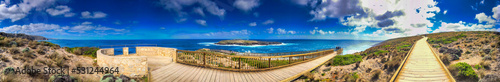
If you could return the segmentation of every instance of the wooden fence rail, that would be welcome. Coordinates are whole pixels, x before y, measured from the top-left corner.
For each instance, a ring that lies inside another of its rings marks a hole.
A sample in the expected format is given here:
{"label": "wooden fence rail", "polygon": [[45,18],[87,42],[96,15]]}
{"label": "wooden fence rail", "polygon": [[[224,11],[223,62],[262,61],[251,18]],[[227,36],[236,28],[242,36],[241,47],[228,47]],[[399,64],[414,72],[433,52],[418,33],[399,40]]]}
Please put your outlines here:
{"label": "wooden fence rail", "polygon": [[230,55],[226,55],[218,53],[202,51],[195,51],[177,50],[177,57],[176,61],[179,63],[212,68],[233,71],[261,71],[275,69],[294,65],[313,60],[320,57],[333,53],[334,49],[325,50],[314,52],[300,54],[292,55],[268,56],[250,56]]}

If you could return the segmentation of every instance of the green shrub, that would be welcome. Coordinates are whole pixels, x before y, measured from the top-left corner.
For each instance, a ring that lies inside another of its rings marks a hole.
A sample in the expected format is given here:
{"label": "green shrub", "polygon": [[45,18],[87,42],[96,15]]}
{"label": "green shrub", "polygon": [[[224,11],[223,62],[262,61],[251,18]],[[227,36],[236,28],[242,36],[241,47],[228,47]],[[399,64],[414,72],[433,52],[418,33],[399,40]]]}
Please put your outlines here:
{"label": "green shrub", "polygon": [[379,50],[373,53],[374,54],[377,56],[379,56],[381,54],[389,52],[385,50]]}
{"label": "green shrub", "polygon": [[274,67],[278,66],[285,65],[289,64],[289,61],[287,60],[271,60],[271,66],[269,66],[269,61],[267,60],[257,60],[253,59],[241,58],[230,58],[234,61],[237,61],[242,60],[240,61],[246,63],[250,66],[256,67],[259,68],[265,68]]}
{"label": "green shrub", "polygon": [[72,53],[76,55],[84,55],[89,56],[93,58],[96,58],[97,53],[96,53],[99,48],[93,47],[75,47],[71,48],[65,47],[65,50],[68,52]]}
{"label": "green shrub", "polygon": [[385,45],[384,48],[390,47],[392,45]]}
{"label": "green shrub", "polygon": [[406,48],[412,46],[410,45],[404,45],[396,47],[398,50],[402,48]]}
{"label": "green shrub", "polygon": [[461,62],[456,64],[450,65],[449,71],[457,78],[468,80],[472,80],[477,81],[479,78],[477,74],[475,72],[470,65],[464,62]]}
{"label": "green shrub", "polygon": [[235,55],[235,53],[231,53],[230,55]]}
{"label": "green shrub", "polygon": [[23,52],[29,52],[31,50],[28,48],[26,48],[21,51]]}
{"label": "green shrub", "polygon": [[8,44],[12,47],[17,47],[18,43],[14,41],[12,41]]}
{"label": "green shrub", "polygon": [[336,66],[341,65],[347,65],[362,61],[362,56],[360,55],[356,55],[349,54],[345,55],[338,55],[333,58],[333,60],[332,65]]}
{"label": "green shrub", "polygon": [[11,74],[13,74],[15,71],[13,67],[8,67],[4,69],[3,72],[4,75]]}
{"label": "green shrub", "polygon": [[349,82],[356,82],[356,81],[359,77],[360,76],[356,73],[358,72],[352,72],[354,73],[350,73],[346,78],[346,81]]}

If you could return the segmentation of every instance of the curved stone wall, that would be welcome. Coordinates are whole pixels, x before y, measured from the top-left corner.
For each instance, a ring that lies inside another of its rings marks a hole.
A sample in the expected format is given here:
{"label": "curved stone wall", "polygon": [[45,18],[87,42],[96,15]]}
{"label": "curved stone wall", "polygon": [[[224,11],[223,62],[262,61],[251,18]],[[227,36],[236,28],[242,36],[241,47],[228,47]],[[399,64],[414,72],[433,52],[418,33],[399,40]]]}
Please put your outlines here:
{"label": "curved stone wall", "polygon": [[159,56],[172,57],[173,60],[171,61],[175,62],[176,56],[176,50],[178,49],[173,48],[157,47],[136,47],[136,55],[139,56]]}
{"label": "curved stone wall", "polygon": [[148,69],[147,59],[146,56],[113,56],[112,53],[115,50],[112,48],[108,48],[110,49],[101,49],[97,51],[97,64],[101,67],[110,67],[108,68],[115,67],[115,68],[118,67],[119,69],[119,74],[115,73],[113,74],[117,75],[122,74],[132,77],[141,77],[147,75],[149,70]]}

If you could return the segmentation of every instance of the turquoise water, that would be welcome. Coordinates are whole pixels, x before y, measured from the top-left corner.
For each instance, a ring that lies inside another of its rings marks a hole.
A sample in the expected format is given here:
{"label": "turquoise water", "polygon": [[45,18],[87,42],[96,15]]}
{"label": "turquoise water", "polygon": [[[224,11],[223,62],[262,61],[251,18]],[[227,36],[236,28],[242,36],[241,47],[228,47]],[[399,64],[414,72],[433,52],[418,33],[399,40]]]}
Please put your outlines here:
{"label": "turquoise water", "polygon": [[[229,50],[241,52],[258,53],[276,53],[285,52],[308,51],[320,49],[327,49],[331,48],[340,47],[344,48],[344,54],[348,54],[356,52],[362,51],[383,41],[358,40],[328,40],[306,39],[259,39],[255,40],[262,41],[266,41],[281,42],[284,44],[278,45],[256,46],[248,46],[226,45],[219,45],[213,44],[223,39],[166,39],[164,40],[47,40],[50,42],[61,45],[61,47],[94,47],[109,48],[112,46],[105,46],[108,45],[114,45],[137,44],[154,44],[161,47],[165,47],[176,48],[182,50],[197,50],[202,48],[217,49]],[[120,53],[120,47],[124,46],[114,46],[118,53]],[[129,53],[134,53],[135,49],[129,45],[131,52]]]}

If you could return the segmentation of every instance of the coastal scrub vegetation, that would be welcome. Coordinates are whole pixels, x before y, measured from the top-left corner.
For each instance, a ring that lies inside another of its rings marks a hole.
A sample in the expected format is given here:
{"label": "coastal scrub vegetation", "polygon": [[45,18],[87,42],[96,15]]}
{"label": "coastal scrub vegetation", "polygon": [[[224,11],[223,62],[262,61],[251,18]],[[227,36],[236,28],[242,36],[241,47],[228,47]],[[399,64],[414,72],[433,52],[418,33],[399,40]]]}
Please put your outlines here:
{"label": "coastal scrub vegetation", "polygon": [[66,51],[77,55],[81,55],[88,56],[94,58],[98,57],[97,56],[97,53],[96,53],[99,48],[93,47],[75,47],[71,48],[67,47],[64,47]]}
{"label": "coastal scrub vegetation", "polygon": [[[44,41],[39,40],[47,40],[46,38],[39,36],[35,36],[20,34],[13,34],[0,32],[0,52],[2,53],[0,56],[1,61],[0,62],[3,66],[0,66],[0,69],[9,69],[15,67],[32,67],[38,69],[43,69],[43,67],[50,67],[54,68],[61,67],[73,67],[77,66],[81,67],[92,66],[89,62],[93,62],[93,58],[78,56],[74,54],[70,54],[64,49],[63,49],[58,45],[50,42]],[[45,82],[49,80],[49,77],[55,74],[44,74],[28,73],[30,74],[12,75],[13,74],[0,75],[1,78],[0,81],[5,82],[31,81],[38,82]],[[87,80],[89,79],[93,81],[99,81],[95,75],[70,75],[74,77],[79,81]],[[85,54],[91,54],[96,52],[94,51],[89,51],[85,50],[81,52]],[[55,77],[60,79],[62,77]],[[95,80],[92,80],[92,78],[96,78]],[[9,72],[4,70],[3,72]]]}
{"label": "coastal scrub vegetation", "polygon": [[[449,32],[430,34],[426,34],[429,38],[428,42],[436,52],[439,56],[441,60],[444,64],[448,66],[450,73],[454,73],[465,79],[456,79],[456,81],[471,81],[492,82],[496,82],[500,81],[498,73],[499,73],[500,63],[498,60],[500,59],[500,36],[500,32],[484,31],[470,31],[466,32]],[[460,74],[458,68],[465,68],[469,69],[469,65],[471,70],[463,70]],[[464,65],[467,64],[468,66]]]}
{"label": "coastal scrub vegetation", "polygon": [[478,81],[479,79],[478,75],[476,73],[469,64],[468,64],[464,62],[459,62],[461,63],[454,64],[449,66],[448,68],[450,72],[455,78],[456,79],[466,80],[473,81]]}
{"label": "coastal scrub vegetation", "polygon": [[362,56],[360,55],[346,54],[348,55],[338,55],[333,58],[331,64],[335,66],[343,65],[347,65],[352,64],[357,62],[361,62],[362,60]]}

